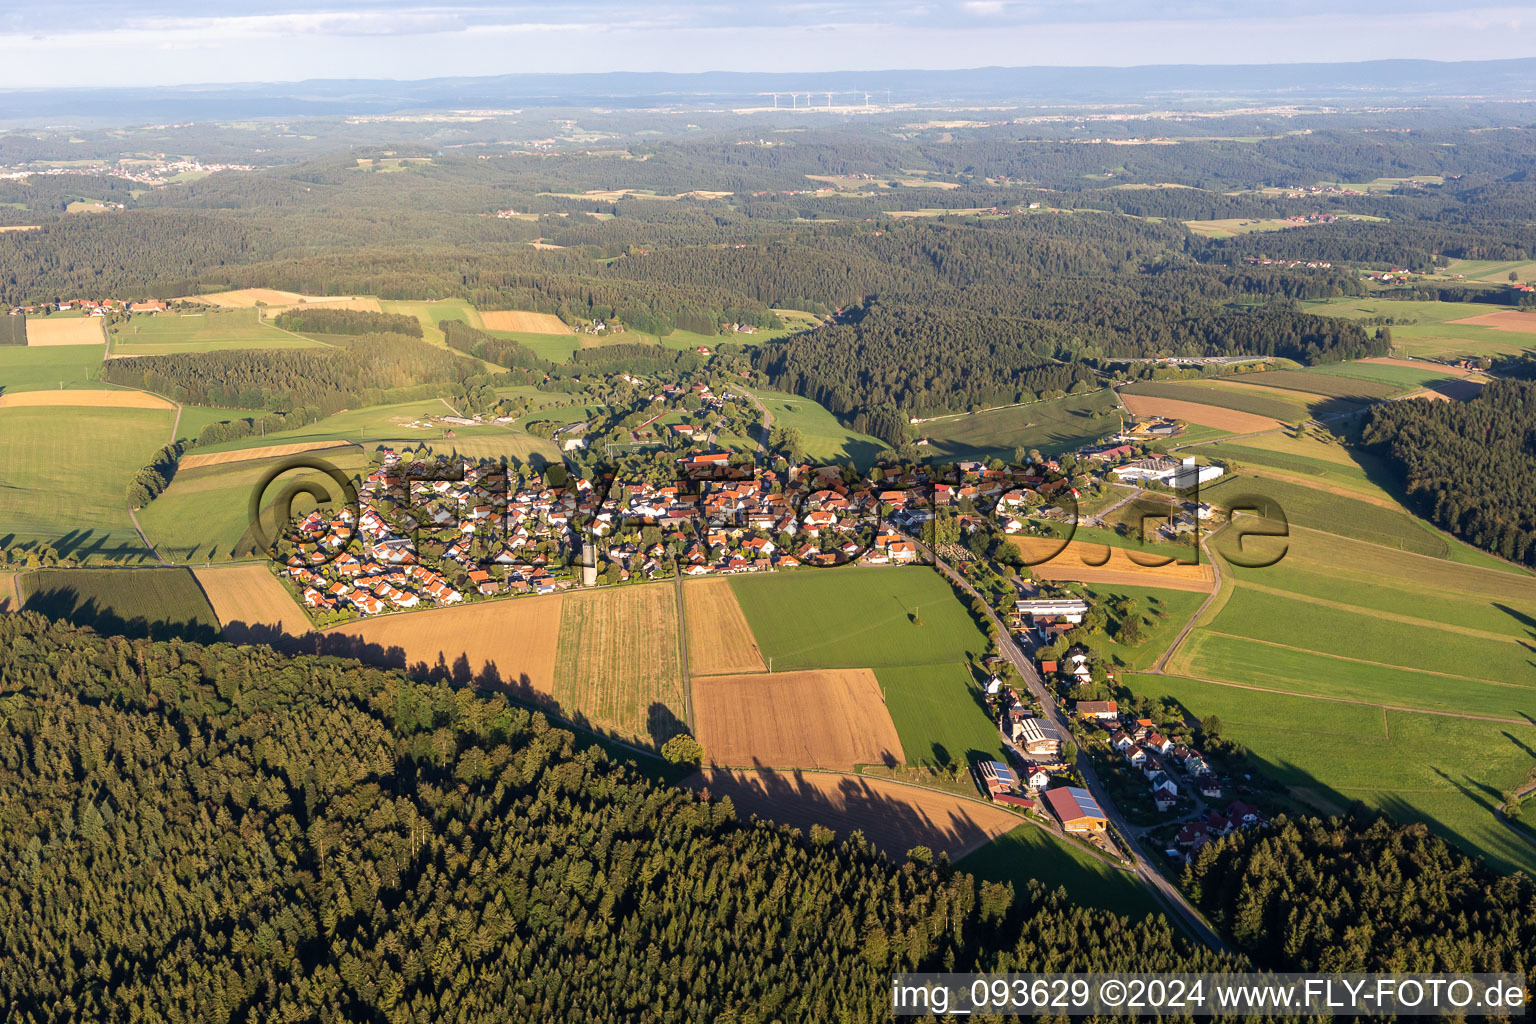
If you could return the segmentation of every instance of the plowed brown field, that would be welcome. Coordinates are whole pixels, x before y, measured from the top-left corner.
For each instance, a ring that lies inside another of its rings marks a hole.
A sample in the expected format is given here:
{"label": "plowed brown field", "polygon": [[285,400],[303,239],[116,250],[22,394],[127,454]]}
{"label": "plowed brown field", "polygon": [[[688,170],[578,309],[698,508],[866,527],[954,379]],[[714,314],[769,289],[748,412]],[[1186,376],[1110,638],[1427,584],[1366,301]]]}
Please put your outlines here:
{"label": "plowed brown field", "polygon": [[1503,310],[1450,321],[1449,324],[1484,326],[1507,331],[1525,333],[1536,333],[1536,312],[1525,312],[1513,310]]}
{"label": "plowed brown field", "polygon": [[906,761],[900,739],[886,708],[877,679],[870,669],[844,669],[694,678],[692,686],[696,734],[712,764],[724,766],[755,766],[848,770],[859,764],[897,764]]}

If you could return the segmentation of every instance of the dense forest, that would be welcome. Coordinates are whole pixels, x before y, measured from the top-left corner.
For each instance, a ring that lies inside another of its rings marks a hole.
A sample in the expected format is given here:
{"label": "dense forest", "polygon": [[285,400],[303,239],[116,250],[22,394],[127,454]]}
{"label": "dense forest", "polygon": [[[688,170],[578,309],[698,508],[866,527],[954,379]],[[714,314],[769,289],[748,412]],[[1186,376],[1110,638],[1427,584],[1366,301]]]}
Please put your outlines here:
{"label": "dense forest", "polygon": [[1211,970],[1240,964],[1176,939],[1163,917],[1135,922],[1078,906],[1063,893],[982,882],[940,864],[890,863],[856,835],[842,842],[740,819],[729,804],[658,784],[502,697],[422,683],[337,658],[285,658],[265,648],[113,639],[23,613],[0,620],[0,1004],[15,1023],[143,1020],[773,1021],[886,1019],[890,973],[902,970]]}
{"label": "dense forest", "polygon": [[1527,972],[1536,966],[1536,888],[1526,874],[1502,875],[1454,849],[1422,825],[1397,826],[1382,818],[1372,822],[1282,818],[1261,830],[1243,831],[1202,848],[1185,872],[1184,885],[1196,903],[1240,950],[1260,963],[1283,964],[1293,970],[1327,972]]}
{"label": "dense forest", "polygon": [[1402,473],[1410,497],[1430,520],[1463,540],[1515,562],[1536,566],[1536,384],[1519,381],[1493,381],[1470,401],[1388,403],[1372,408],[1362,439],[1383,449]]}
{"label": "dense forest", "polygon": [[420,320],[411,316],[361,310],[337,309],[321,307],[307,308],[301,306],[288,309],[273,319],[276,325],[289,331],[319,334],[356,335],[383,333],[400,334],[418,338],[424,337]]}

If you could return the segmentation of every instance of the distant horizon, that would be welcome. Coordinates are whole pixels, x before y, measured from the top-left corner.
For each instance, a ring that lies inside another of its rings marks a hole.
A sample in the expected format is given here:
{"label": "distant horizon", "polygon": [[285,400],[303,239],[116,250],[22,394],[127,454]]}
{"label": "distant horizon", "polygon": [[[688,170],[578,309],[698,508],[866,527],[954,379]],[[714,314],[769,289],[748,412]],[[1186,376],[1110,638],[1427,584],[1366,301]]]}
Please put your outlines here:
{"label": "distant horizon", "polygon": [[490,0],[458,0],[450,6],[412,0],[328,0],[320,10],[299,0],[144,0],[129,20],[103,0],[14,0],[0,15],[0,47],[8,57],[0,72],[0,89],[191,87],[368,79],[412,81],[522,73],[743,71],[811,74],[903,68],[942,71],[990,67],[1113,68],[1367,63],[1380,60],[1478,61],[1536,57],[1536,3],[1520,2],[1445,11],[1436,0],[1357,0],[1345,10],[1321,0],[1276,0],[1256,15],[1238,0],[1209,0],[1195,16],[1134,0],[1081,0],[1070,5],[1045,6],[1013,0],[940,0],[908,5],[875,4],[868,0],[781,0],[738,9],[694,2],[659,9],[629,0],[572,0],[556,9]]}

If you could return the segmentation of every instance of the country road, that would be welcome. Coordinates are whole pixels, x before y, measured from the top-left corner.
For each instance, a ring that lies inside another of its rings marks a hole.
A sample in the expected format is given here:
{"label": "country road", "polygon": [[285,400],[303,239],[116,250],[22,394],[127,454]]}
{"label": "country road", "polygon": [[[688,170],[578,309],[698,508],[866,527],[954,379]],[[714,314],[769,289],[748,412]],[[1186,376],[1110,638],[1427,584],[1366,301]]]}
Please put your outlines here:
{"label": "country road", "polygon": [[[1126,844],[1125,854],[1131,862],[1132,869],[1175,915],[1189,933],[1213,949],[1226,952],[1228,947],[1172,882],[1152,865],[1139,848],[1133,829],[1109,798],[1088,757],[1080,751],[1075,766],[1088,788]],[[1048,717],[1064,738],[1072,735],[1066,718],[1036,670],[1033,662],[1016,643],[1005,625],[983,598],[987,613],[998,633],[1000,651],[1017,671]],[[931,559],[933,566],[974,598],[982,597],[958,572],[941,559],[917,537],[909,535],[921,554]]]}

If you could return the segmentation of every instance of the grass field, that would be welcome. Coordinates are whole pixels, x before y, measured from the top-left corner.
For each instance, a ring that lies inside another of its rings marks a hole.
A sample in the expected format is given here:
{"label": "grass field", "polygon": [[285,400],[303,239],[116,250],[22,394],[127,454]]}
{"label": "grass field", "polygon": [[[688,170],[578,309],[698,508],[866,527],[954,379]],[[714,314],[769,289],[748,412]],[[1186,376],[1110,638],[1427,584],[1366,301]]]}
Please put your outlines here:
{"label": "grass field", "polygon": [[553,695],[562,715],[597,731],[628,741],[658,746],[685,728],[685,682],[682,676],[677,598],[672,584],[650,584],[565,594],[562,603]]}
{"label": "grass field", "polygon": [[[1275,370],[1242,375],[1242,383],[1365,403],[1386,398],[1422,386],[1418,384],[1408,387],[1398,386],[1371,376],[1317,372],[1310,370]],[[1376,371],[1395,369],[1390,367],[1375,367]]]}
{"label": "grass field", "polygon": [[1302,375],[1344,377],[1386,385],[1392,388],[1391,394],[1402,394],[1458,375],[1426,363],[1408,365],[1361,361],[1350,361],[1312,367],[1295,372]]}
{"label": "grass field", "polygon": [[1093,643],[1094,652],[1118,667],[1137,670],[1146,668],[1154,663],[1207,598],[1206,593],[1114,584],[1089,584],[1082,588],[1090,603],[1097,607],[1117,598],[1128,597],[1137,601],[1144,632],[1144,641],[1134,646],[1124,645],[1107,636],[1098,636]]}
{"label": "grass field", "polygon": [[874,668],[909,764],[959,765],[985,757],[996,757],[1001,749],[1001,739],[983,709],[981,684],[968,667],[969,659],[986,651],[986,639],[944,579],[929,568],[847,568],[737,577],[730,581],[760,648],[775,672],[839,668]]}
{"label": "grass field", "polygon": [[[252,492],[276,463],[257,461],[181,469],[161,495],[136,514],[141,528],[163,557],[174,561],[219,562],[260,555],[250,534],[249,502]],[[275,537],[279,525],[271,518],[271,503],[283,486],[303,479],[325,486],[327,494],[336,491],[334,483],[322,473],[298,471],[285,474],[267,488],[263,529],[268,537]],[[355,449],[317,453],[351,477],[366,464],[366,457]],[[294,512],[302,516],[314,507],[312,499],[301,497],[294,501]]]}
{"label": "grass field", "polygon": [[[312,444],[341,441],[358,444],[371,451],[381,444],[412,445],[427,443],[442,451],[457,450],[467,455],[483,452],[487,456],[506,455],[523,459],[536,453],[546,459],[558,458],[558,449],[551,442],[531,435],[518,428],[493,425],[452,427],[455,437],[445,439],[443,426],[411,427],[413,423],[430,416],[452,415],[452,409],[440,400],[422,400],[343,411],[303,427],[257,435],[196,449],[197,454],[218,453],[279,444]],[[538,420],[539,413],[528,416],[529,421]]]}
{"label": "grass field", "polygon": [[25,609],[95,628],[100,632],[132,636],[212,642],[218,635],[218,620],[191,572],[185,569],[147,568],[139,569],[45,569],[23,574],[19,580]]}
{"label": "grass field", "polygon": [[1064,887],[1074,903],[1109,911],[1136,921],[1164,912],[1150,891],[1133,875],[1035,825],[1022,824],[963,858],[956,867],[985,880],[1013,884],[1020,893],[1032,882],[1037,882],[1049,891]]}
{"label": "grass field", "polygon": [[814,460],[849,461],[861,466],[870,465],[876,453],[889,447],[885,442],[871,436],[855,432],[845,427],[826,409],[810,399],[764,388],[754,388],[750,390],[761,401],[771,417],[773,426],[796,427],[803,435],[807,458]]}
{"label": "grass field", "polygon": [[[1290,423],[1357,407],[1357,403],[1350,403],[1314,395],[1244,384],[1245,377],[1228,380],[1204,380],[1139,382],[1122,389],[1123,398],[1139,395],[1212,406]],[[1224,423],[1210,423],[1225,429],[1235,429]]]}
{"label": "grass field", "polygon": [[914,428],[930,439],[934,453],[946,459],[984,459],[994,457],[1011,458],[1015,448],[1038,448],[1042,453],[1053,455],[1072,450],[1118,429],[1120,424],[1115,396],[1107,389],[1092,393],[969,414],[922,423]]}
{"label": "grass field", "polygon": [[283,330],[259,318],[260,311],[254,308],[233,308],[229,309],[209,309],[193,313],[167,312],[150,315],[139,314],[111,328],[111,352],[115,355],[171,354],[259,348],[280,349],[325,347],[320,343]]}
{"label": "grass field", "polygon": [[1501,260],[1470,260],[1452,259],[1444,271],[1445,276],[1460,276],[1469,280],[1501,284],[1509,283],[1509,273],[1514,272],[1519,282],[1528,284],[1536,281],[1536,261],[1520,260],[1509,261]]}
{"label": "grass field", "polygon": [[102,361],[102,350],[96,347],[76,346],[33,348],[22,346],[0,346],[0,392],[12,392],[69,388],[97,387]]}
{"label": "grass field", "polygon": [[1494,809],[1503,791],[1522,781],[1531,767],[1536,731],[1529,723],[1493,723],[1238,689],[1174,676],[1132,677],[1135,693],[1176,698],[1196,716],[1219,716],[1224,734],[1247,747],[1270,773],[1324,810],[1340,810],[1357,801],[1402,821],[1422,821],[1447,840],[1505,870],[1536,872],[1536,848],[1498,820]]}
{"label": "grass field", "polygon": [[1393,548],[1441,558],[1451,558],[1456,548],[1447,538],[1407,511],[1349,495],[1343,487],[1332,490],[1322,490],[1273,476],[1261,476],[1241,472],[1224,477],[1202,489],[1202,499],[1231,508],[1243,494],[1261,496],[1279,504],[1289,524],[1328,532]]}
{"label": "grass field", "polygon": [[174,413],[169,410],[98,408],[0,408],[0,545],[50,544],[61,553],[80,558],[112,557],[137,560],[149,557],[129,519],[125,488],[131,478],[169,438]]}
{"label": "grass field", "polygon": [[426,340],[440,346],[444,344],[444,335],[437,325],[444,320],[458,320],[477,328],[483,328],[484,324],[479,314],[468,301],[459,299],[426,301],[381,300],[380,305],[384,313],[413,316],[421,323]]}
{"label": "grass field", "polygon": [[[985,652],[987,640],[941,575],[929,568],[854,567],[732,577],[730,581],[764,656],[771,658],[773,671],[821,668],[897,667],[951,663]],[[912,622],[913,613],[919,613],[922,625]]]}
{"label": "grass field", "polygon": [[1496,356],[1536,349],[1536,334],[1517,333],[1486,325],[1450,323],[1454,321],[1507,308],[1480,303],[1447,302],[1362,297],[1306,303],[1306,311],[1318,315],[1355,319],[1389,317],[1402,322],[1390,326],[1394,349],[1399,353],[1428,359]]}

